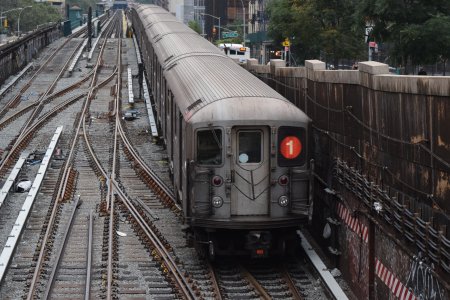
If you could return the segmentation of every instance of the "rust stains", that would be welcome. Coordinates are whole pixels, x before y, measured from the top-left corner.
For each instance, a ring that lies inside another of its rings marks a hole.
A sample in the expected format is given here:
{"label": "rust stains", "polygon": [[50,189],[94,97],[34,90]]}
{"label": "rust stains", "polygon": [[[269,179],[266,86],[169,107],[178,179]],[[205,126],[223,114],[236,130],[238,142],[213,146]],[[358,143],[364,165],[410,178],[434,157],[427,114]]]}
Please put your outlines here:
{"label": "rust stains", "polygon": [[[443,199],[449,199],[450,197],[450,179],[447,173],[446,172],[442,172],[440,171],[437,177],[435,190],[436,192],[436,196]],[[450,211],[450,205],[447,200],[447,202],[443,205],[447,211]]]}
{"label": "rust stains", "polygon": [[441,135],[437,136],[438,145],[444,147],[446,150],[450,150],[450,144],[448,144],[444,141],[443,140],[441,136],[439,136]]}

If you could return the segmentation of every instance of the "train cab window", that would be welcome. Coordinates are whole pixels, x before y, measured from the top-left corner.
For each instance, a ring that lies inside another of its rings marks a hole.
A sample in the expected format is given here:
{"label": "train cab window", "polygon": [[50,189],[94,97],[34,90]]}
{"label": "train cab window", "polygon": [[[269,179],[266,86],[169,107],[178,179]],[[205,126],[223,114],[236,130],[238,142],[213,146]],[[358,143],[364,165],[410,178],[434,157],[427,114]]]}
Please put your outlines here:
{"label": "train cab window", "polygon": [[208,129],[208,130],[197,131],[197,163],[200,165],[222,165],[222,130],[218,129]]}
{"label": "train cab window", "polygon": [[236,55],[236,50],[229,50],[230,55]]}
{"label": "train cab window", "polygon": [[262,133],[259,131],[239,131],[238,134],[238,160],[240,164],[260,163],[262,160]]}

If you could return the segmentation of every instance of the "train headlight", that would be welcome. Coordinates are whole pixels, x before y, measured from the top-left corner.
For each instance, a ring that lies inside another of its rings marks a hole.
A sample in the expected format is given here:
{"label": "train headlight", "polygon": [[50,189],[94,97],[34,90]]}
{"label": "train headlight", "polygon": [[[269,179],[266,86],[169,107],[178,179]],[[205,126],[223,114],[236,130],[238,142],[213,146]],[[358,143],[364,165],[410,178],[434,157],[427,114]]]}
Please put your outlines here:
{"label": "train headlight", "polygon": [[212,179],[212,185],[217,187],[222,185],[223,184],[223,180],[221,176],[216,175],[216,177],[215,175]]}
{"label": "train headlight", "polygon": [[278,182],[280,185],[284,186],[288,184],[289,182],[289,177],[287,175],[283,175],[279,177]]}
{"label": "train headlight", "polygon": [[282,207],[286,207],[289,203],[289,200],[287,196],[283,195],[284,196],[280,196],[278,200],[278,204]]}
{"label": "train headlight", "polygon": [[223,200],[222,198],[218,196],[214,196],[212,199],[212,203],[213,207],[218,208],[220,208],[223,204]]}

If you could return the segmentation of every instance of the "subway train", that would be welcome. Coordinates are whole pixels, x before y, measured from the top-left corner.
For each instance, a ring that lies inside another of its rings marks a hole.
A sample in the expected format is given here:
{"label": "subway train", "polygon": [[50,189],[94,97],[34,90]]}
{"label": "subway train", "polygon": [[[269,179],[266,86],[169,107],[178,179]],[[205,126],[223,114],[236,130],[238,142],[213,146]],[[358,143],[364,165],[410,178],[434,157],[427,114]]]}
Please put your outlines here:
{"label": "subway train", "polygon": [[282,254],[297,246],[296,230],[310,220],[313,206],[311,164],[308,153],[311,121],[307,115],[275,91],[224,54],[220,49],[180,22],[171,14],[159,6],[134,4],[129,13],[138,42],[155,106],[159,126],[166,145],[176,197],[182,207],[187,230],[198,251],[211,258],[217,255],[248,255],[252,257],[264,257]]}

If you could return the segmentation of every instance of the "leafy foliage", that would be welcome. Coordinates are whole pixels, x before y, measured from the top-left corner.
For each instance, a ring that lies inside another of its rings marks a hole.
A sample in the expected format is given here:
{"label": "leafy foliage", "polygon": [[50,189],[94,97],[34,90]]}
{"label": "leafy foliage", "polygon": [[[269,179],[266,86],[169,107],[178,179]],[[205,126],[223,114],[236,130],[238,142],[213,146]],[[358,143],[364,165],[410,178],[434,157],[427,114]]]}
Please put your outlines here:
{"label": "leafy foliage", "polygon": [[381,44],[388,45],[391,63],[404,65],[409,61],[416,65],[448,60],[450,56],[450,1],[434,0],[272,0],[268,6],[268,13],[270,17],[269,34],[279,46],[285,38],[290,38],[292,45],[291,51],[302,60],[326,56],[326,59],[336,62],[342,58],[366,58],[366,47],[364,37],[366,25],[374,28],[369,38]]}
{"label": "leafy foliage", "polygon": [[35,29],[39,25],[51,22],[55,22],[61,19],[61,15],[56,8],[47,3],[38,3],[31,0],[0,0],[0,6],[4,12],[10,9],[29,6],[33,6],[31,8],[27,8],[22,11],[18,10],[7,13],[9,27],[11,31],[16,31],[18,19],[20,13],[20,31],[22,32],[29,31]]}
{"label": "leafy foliage", "polygon": [[188,22],[188,26],[193,30],[199,34],[203,33],[202,32],[201,26],[200,25],[197,21],[193,20],[192,20]]}
{"label": "leafy foliage", "polygon": [[441,59],[446,61],[450,56],[450,1],[432,0],[362,0],[358,7],[358,15],[374,25],[373,37],[377,40],[392,44],[391,56],[391,60],[404,64],[410,59],[415,64],[433,63]]}
{"label": "leafy foliage", "polygon": [[272,0],[267,7],[270,18],[269,29],[269,35],[274,39],[276,44],[280,44],[286,38],[290,38],[292,47],[291,50],[301,60],[316,58],[323,54],[325,55],[337,64],[338,60],[342,58],[357,58],[363,54],[364,48],[363,27],[355,22],[354,16],[357,0]]}

